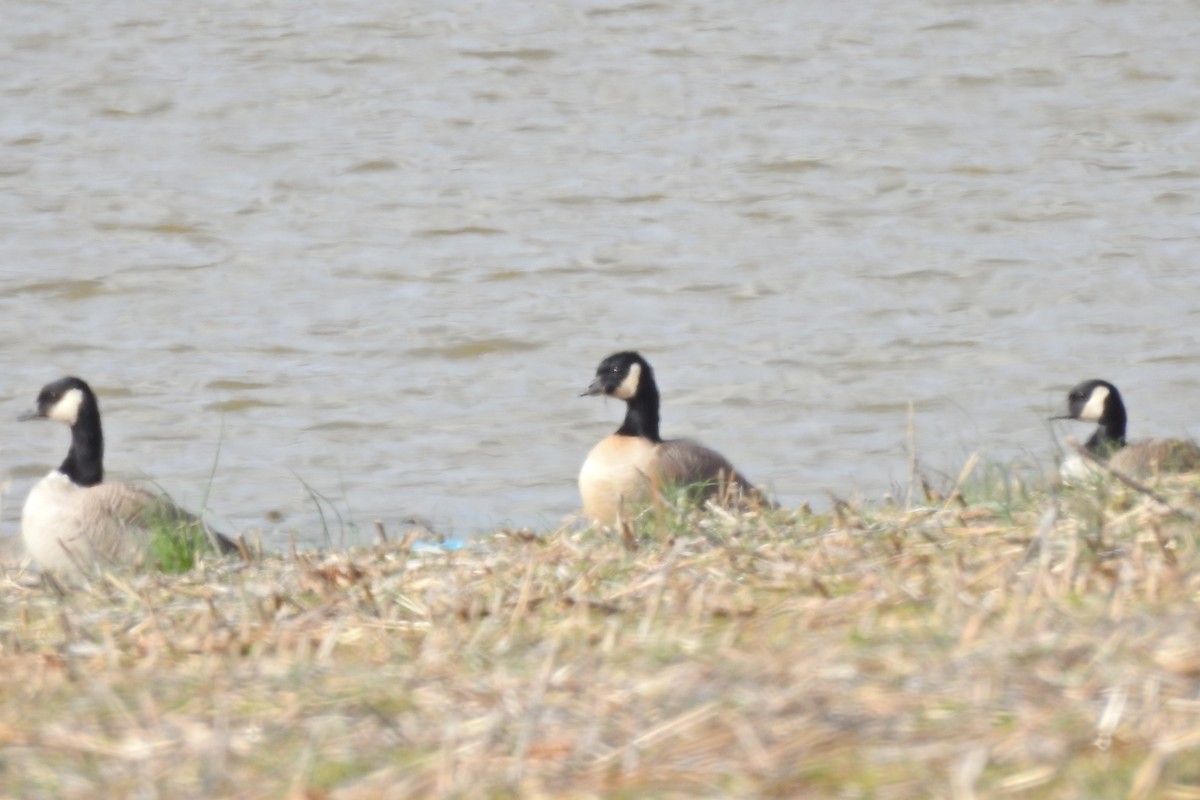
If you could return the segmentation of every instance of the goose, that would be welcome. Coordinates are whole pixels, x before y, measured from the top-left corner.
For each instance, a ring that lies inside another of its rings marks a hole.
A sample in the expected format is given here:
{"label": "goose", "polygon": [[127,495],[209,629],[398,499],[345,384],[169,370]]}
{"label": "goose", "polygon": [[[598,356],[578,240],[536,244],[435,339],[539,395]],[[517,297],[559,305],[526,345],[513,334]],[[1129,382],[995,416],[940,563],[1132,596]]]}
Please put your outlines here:
{"label": "goose", "polygon": [[[1056,418],[1098,423],[1098,427],[1084,445],[1088,451],[1115,471],[1130,477],[1147,477],[1162,473],[1178,473],[1200,469],[1200,446],[1191,441],[1174,439],[1157,439],[1126,442],[1127,413],[1121,396],[1116,386],[1106,380],[1092,379],[1077,384],[1068,392],[1068,414]],[[1077,479],[1094,473],[1094,466],[1076,454],[1064,460],[1060,472],[1065,480]]]}
{"label": "goose", "polygon": [[[178,530],[180,536],[195,535],[203,529],[200,520],[156,494],[130,484],[103,481],[104,441],[97,398],[89,385],[78,377],[65,377],[46,385],[39,393],[35,408],[19,416],[17,420],[48,419],[68,425],[71,431],[71,444],[64,462],[32,487],[22,508],[21,531],[26,550],[42,570],[69,573],[106,565],[134,562],[146,555],[153,526],[167,524]],[[236,544],[222,534],[210,533],[208,541],[225,553],[238,551]]]}
{"label": "goose", "polygon": [[578,482],[585,513],[591,520],[602,525],[612,525],[623,514],[645,504],[664,488],[702,486],[701,499],[716,497],[731,500],[737,505],[766,503],[765,497],[719,453],[688,439],[662,440],[659,431],[660,396],[651,366],[638,352],[625,351],[612,354],[600,362],[594,378],[581,396],[607,395],[625,401],[627,405],[623,424],[591,449],[579,473]]}

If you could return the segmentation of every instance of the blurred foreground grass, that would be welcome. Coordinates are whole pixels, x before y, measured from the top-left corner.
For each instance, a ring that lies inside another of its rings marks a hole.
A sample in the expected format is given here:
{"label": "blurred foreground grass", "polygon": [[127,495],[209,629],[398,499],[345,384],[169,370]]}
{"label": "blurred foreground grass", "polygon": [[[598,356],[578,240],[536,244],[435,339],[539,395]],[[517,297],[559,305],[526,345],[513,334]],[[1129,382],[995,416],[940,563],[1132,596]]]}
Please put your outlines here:
{"label": "blurred foreground grass", "polygon": [[856,508],[840,502],[829,515],[782,511],[740,516],[659,512],[618,536],[594,531],[500,532],[458,552],[413,551],[410,538],[359,550],[237,562],[206,559],[191,573],[110,576],[63,595],[11,564],[0,584],[0,789],[7,797],[459,797],[1200,798],[1200,530],[1192,484],[1160,485],[1157,499],[1108,482],[1072,491],[1030,492],[1003,482],[915,508]]}

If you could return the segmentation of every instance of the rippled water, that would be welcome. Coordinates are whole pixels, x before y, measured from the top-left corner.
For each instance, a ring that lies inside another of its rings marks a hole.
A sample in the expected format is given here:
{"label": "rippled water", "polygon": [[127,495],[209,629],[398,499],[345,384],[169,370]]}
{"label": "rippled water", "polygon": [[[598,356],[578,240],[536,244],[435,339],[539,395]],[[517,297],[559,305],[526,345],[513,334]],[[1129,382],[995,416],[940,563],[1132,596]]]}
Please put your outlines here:
{"label": "rippled water", "polygon": [[[307,485],[359,526],[419,514],[458,534],[507,522],[549,527],[578,505],[573,479],[590,445],[618,424],[620,403],[577,398],[600,358],[618,348],[639,347],[655,365],[664,394],[664,433],[704,439],[791,505],[832,492],[876,497],[906,480],[906,407],[914,402],[921,462],[929,471],[956,473],[966,453],[1048,467],[1056,450],[1044,417],[1061,409],[1065,388],[1084,377],[1106,376],[1125,390],[1133,434],[1188,434],[1200,380],[1197,349],[1200,237],[1200,18],[1191,2],[1135,2],[605,3],[212,3],[197,7],[138,0],[96,6],[0,0],[0,94],[0,328],[5,416],[29,406],[42,383],[69,371],[101,390],[112,470],[150,476],[188,503],[199,504],[220,450],[208,503],[229,525],[312,539],[321,524]],[[63,457],[65,431],[4,422],[0,456],[13,479],[4,512],[8,534],[29,482]]]}

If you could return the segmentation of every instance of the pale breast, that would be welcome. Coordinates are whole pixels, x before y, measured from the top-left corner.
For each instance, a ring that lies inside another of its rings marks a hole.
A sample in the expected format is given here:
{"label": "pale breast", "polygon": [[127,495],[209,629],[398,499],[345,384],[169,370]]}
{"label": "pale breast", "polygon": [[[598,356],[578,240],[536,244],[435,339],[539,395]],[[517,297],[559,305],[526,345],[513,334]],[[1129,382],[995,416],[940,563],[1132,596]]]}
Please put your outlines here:
{"label": "pale breast", "polygon": [[656,448],[649,440],[640,437],[613,435],[607,437],[592,448],[579,474],[579,486],[585,513],[593,520],[602,524],[614,524],[619,516],[626,517],[649,499],[650,477],[653,472]]}
{"label": "pale breast", "polygon": [[22,538],[28,552],[41,569],[68,572],[130,559],[141,551],[144,537],[135,522],[137,511],[149,495],[135,489],[108,484],[85,488],[73,484],[67,476],[55,470],[33,486],[23,506],[21,524]]}
{"label": "pale breast", "polygon": [[1060,466],[1059,472],[1062,480],[1068,484],[1086,483],[1097,479],[1104,472],[1101,468],[1089,460],[1076,453],[1071,453],[1065,457]]}

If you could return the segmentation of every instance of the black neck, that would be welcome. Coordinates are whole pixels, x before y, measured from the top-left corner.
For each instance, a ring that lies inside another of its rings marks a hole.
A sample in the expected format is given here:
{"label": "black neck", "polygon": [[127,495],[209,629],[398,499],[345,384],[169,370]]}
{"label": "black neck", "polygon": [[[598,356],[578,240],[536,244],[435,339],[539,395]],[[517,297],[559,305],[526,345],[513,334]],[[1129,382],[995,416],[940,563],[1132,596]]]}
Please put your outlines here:
{"label": "black neck", "polygon": [[653,377],[647,369],[643,369],[636,395],[627,401],[627,412],[623,423],[616,433],[621,435],[642,437],[656,443],[662,441],[659,434],[659,394]]}
{"label": "black neck", "polygon": [[1125,409],[1118,403],[1115,408],[1108,411],[1096,430],[1086,443],[1086,447],[1091,453],[1106,457],[1126,444],[1125,436],[1127,419]]}
{"label": "black neck", "polygon": [[86,487],[101,483],[103,479],[103,458],[104,444],[99,412],[95,405],[86,401],[81,404],[75,424],[71,427],[72,443],[67,455],[59,470],[66,475],[77,485]]}

